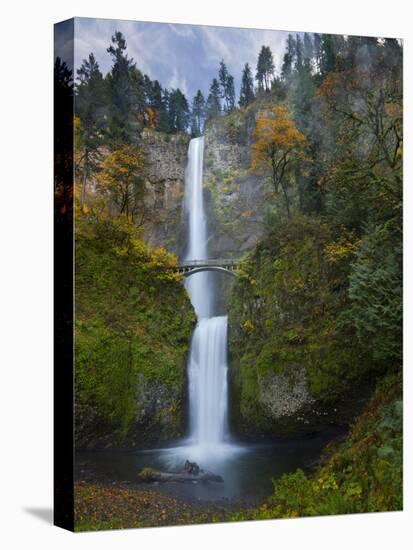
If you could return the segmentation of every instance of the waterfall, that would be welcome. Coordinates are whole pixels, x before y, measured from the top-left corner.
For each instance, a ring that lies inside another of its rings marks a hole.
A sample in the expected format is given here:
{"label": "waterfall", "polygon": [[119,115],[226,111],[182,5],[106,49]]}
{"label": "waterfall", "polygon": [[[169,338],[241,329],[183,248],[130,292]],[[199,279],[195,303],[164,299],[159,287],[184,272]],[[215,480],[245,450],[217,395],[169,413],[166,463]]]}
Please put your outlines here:
{"label": "waterfall", "polygon": [[[198,321],[192,339],[188,365],[189,391],[190,439],[203,458],[216,452],[218,447],[223,444],[227,430],[227,407],[228,399],[227,376],[227,316],[214,316],[214,277],[208,271],[189,276],[186,286],[196,313]],[[188,160],[185,177],[185,191],[184,206],[188,224],[188,239],[186,260],[202,260],[208,258],[208,248],[207,221],[204,208],[202,186],[204,138],[200,137],[189,141]]]}

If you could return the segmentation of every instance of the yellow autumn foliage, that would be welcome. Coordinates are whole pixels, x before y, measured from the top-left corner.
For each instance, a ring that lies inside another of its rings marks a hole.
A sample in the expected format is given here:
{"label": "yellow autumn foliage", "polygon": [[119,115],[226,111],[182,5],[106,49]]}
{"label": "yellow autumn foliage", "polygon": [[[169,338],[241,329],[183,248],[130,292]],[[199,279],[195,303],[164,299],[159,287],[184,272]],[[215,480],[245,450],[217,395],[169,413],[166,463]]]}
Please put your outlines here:
{"label": "yellow autumn foliage", "polygon": [[120,213],[124,213],[128,216],[137,212],[138,204],[142,197],[144,189],[144,171],[145,163],[144,156],[140,150],[135,146],[131,144],[124,144],[115,150],[106,157],[101,164],[101,169],[97,177],[98,183],[98,190],[102,194],[110,197],[113,202],[118,208]]}
{"label": "yellow autumn foliage", "polygon": [[269,111],[261,114],[256,123],[256,127],[254,135],[256,140],[252,148],[252,168],[255,169],[271,166],[274,161],[277,161],[277,157],[281,157],[301,148],[306,143],[306,138],[296,127],[287,108],[282,106],[276,106]]}

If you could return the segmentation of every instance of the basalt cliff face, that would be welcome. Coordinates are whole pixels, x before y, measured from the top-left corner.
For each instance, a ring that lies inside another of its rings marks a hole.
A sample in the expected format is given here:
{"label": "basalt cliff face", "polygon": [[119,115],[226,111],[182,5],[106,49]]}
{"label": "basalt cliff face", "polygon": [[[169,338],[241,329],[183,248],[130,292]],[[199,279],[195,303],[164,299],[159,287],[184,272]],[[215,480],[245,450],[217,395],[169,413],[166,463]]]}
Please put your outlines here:
{"label": "basalt cliff face", "polygon": [[250,170],[250,145],[254,126],[249,117],[234,112],[234,114],[215,120],[207,125],[205,133],[204,182],[209,213],[210,227],[210,244],[209,248],[211,257],[239,257],[245,252],[253,248],[262,235],[263,229],[263,217],[264,189],[263,180]]}
{"label": "basalt cliff face", "polygon": [[[250,149],[253,127],[253,119],[234,113],[234,116],[223,117],[209,122],[205,130],[205,144],[203,174],[203,180],[209,239],[209,255],[213,258],[239,257],[246,251],[252,249],[260,238],[263,231],[263,217],[264,189],[263,180],[250,171]],[[145,238],[149,245],[162,246],[179,255],[183,255],[185,248],[185,221],[182,206],[184,193],[185,175],[189,137],[182,134],[168,135],[146,129],[141,137],[147,164],[147,177],[145,207],[148,213],[144,220]]]}
{"label": "basalt cliff face", "polygon": [[145,208],[144,229],[146,242],[152,246],[162,246],[168,250],[179,255],[183,246],[182,239],[182,206],[184,190],[185,171],[189,138],[186,134],[169,135],[145,129],[142,136],[142,144],[147,166],[147,177],[145,199]]}

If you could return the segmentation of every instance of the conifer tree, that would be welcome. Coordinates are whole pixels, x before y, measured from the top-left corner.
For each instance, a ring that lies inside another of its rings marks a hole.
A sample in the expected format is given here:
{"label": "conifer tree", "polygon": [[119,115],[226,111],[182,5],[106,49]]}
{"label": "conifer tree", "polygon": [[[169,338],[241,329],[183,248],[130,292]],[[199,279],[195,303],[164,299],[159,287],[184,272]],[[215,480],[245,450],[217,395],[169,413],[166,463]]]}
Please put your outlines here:
{"label": "conifer tree", "polygon": [[311,63],[312,57],[313,59],[314,51],[313,42],[309,33],[304,33],[303,44],[303,54],[304,62],[307,62],[306,61]]}
{"label": "conifer tree", "polygon": [[321,46],[321,38],[320,34],[314,32],[313,37],[313,54],[315,67],[318,72],[320,69]]}
{"label": "conifer tree", "polygon": [[81,65],[77,72],[77,78],[75,102],[75,113],[77,118],[75,128],[78,140],[77,145],[82,149],[82,172],[81,205],[85,200],[86,188],[87,180],[90,174],[96,167],[100,159],[99,152],[99,148],[102,144],[105,121],[103,114],[105,102],[105,90],[103,77],[93,53],[90,53],[88,59],[83,60]]}
{"label": "conifer tree", "polygon": [[127,47],[125,38],[121,32],[116,31],[112,38],[112,43],[107,50],[112,57],[113,65],[111,71],[108,75],[109,99],[110,111],[109,132],[111,139],[117,141],[136,141],[138,134],[138,116],[139,112],[142,108],[142,102],[144,99],[141,86],[143,86],[143,80],[133,60],[129,58],[125,52]]}
{"label": "conifer tree", "polygon": [[205,116],[205,100],[202,92],[198,89],[197,93],[193,99],[192,105],[191,120],[191,132],[192,136],[197,137],[201,135],[203,131]]}
{"label": "conifer tree", "polygon": [[268,46],[262,46],[258,59],[256,73],[256,79],[258,83],[259,90],[263,90],[267,91],[270,89],[275,70],[272,52]]}
{"label": "conifer tree", "polygon": [[170,94],[168,90],[164,88],[162,95],[161,107],[158,124],[157,129],[162,132],[169,133],[172,131],[171,115],[169,110]]}
{"label": "conifer tree", "polygon": [[235,107],[235,93],[234,78],[232,75],[228,75],[227,79],[225,92],[225,96],[227,107],[227,112],[231,112]]}
{"label": "conifer tree", "polygon": [[171,125],[171,131],[178,132],[184,132],[187,130],[189,123],[190,115],[188,103],[185,96],[179,88],[170,92],[169,99],[169,113]]}
{"label": "conifer tree", "polygon": [[218,81],[215,77],[211,84],[206,104],[206,119],[208,120],[215,117],[220,116],[221,112],[220,89]]}
{"label": "conifer tree", "polygon": [[235,97],[234,78],[229,73],[224,60],[221,60],[220,64],[219,73],[220,95],[224,102],[224,111],[228,112],[232,111],[235,106]]}
{"label": "conifer tree", "polygon": [[242,81],[241,86],[239,103],[240,107],[245,107],[249,105],[254,99],[253,79],[252,75],[251,70],[248,63],[246,63],[243,70],[242,77]]}
{"label": "conifer tree", "polygon": [[336,67],[336,53],[334,41],[334,36],[329,34],[324,34],[321,36],[320,47],[320,72],[323,77],[328,73],[334,71]]}
{"label": "conifer tree", "polygon": [[297,33],[296,38],[295,46],[296,52],[296,57],[295,70],[300,73],[302,71],[303,67],[303,43],[299,35]]}
{"label": "conifer tree", "polygon": [[295,61],[296,55],[296,49],[294,37],[289,33],[287,40],[286,53],[285,51],[281,73],[282,79],[285,80],[289,78],[292,72],[293,65]]}

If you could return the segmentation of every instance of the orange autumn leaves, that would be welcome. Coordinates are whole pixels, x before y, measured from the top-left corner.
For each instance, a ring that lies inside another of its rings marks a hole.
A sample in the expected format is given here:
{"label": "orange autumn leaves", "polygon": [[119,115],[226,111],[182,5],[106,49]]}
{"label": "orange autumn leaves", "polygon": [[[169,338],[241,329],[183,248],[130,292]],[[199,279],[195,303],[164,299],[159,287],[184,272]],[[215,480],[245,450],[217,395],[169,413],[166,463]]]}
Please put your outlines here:
{"label": "orange autumn leaves", "polygon": [[256,140],[252,149],[253,154],[252,159],[252,169],[259,169],[263,164],[271,167],[274,159],[287,155],[302,149],[305,144],[306,140],[305,136],[297,129],[286,107],[280,106],[276,106],[269,111],[260,115],[256,123],[255,136]]}
{"label": "orange autumn leaves", "polygon": [[289,183],[287,179],[287,170],[292,161],[297,159],[304,158],[304,150],[306,143],[306,138],[297,128],[287,108],[283,106],[276,106],[269,110],[260,114],[256,123],[255,134],[255,142],[252,147],[252,157],[251,166],[253,170],[262,171],[271,171],[272,182],[276,193],[280,186],[285,198],[287,213],[290,217],[290,208],[287,190]]}

